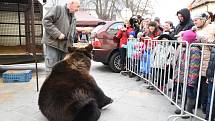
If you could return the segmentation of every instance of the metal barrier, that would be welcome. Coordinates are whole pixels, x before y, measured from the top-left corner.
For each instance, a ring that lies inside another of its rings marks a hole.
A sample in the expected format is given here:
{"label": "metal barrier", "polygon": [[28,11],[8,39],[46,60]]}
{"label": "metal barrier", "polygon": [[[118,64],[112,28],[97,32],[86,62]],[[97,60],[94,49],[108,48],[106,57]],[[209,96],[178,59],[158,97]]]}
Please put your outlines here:
{"label": "metal barrier", "polygon": [[[168,40],[148,40],[141,42],[134,38],[129,38],[127,45],[127,52],[126,67],[127,71],[136,75],[140,77],[149,83],[149,87],[155,88],[169,100],[173,104],[181,111],[180,115],[173,115],[168,117],[168,120],[172,119],[177,120],[181,117],[187,117],[194,118],[199,120],[206,121],[205,116],[201,111],[197,110],[199,102],[200,94],[201,81],[202,69],[203,61],[205,60],[204,53],[205,49],[210,47],[215,47],[215,44],[193,43],[189,45],[186,41]],[[208,120],[211,121],[212,117],[212,113],[213,107],[213,103],[210,103],[210,109],[209,113]],[[213,102],[214,94],[214,82],[212,89],[211,102]],[[196,107],[189,108],[191,105]],[[209,90],[204,90],[207,92]]]}

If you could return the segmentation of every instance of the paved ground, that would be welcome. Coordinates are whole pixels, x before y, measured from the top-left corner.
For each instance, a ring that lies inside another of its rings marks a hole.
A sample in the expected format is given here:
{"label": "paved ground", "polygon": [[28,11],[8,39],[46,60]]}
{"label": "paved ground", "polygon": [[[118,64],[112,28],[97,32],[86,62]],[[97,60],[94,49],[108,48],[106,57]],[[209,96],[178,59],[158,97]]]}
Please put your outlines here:
{"label": "paved ground", "polygon": [[[91,72],[98,84],[104,91],[106,94],[114,99],[114,103],[109,107],[103,111],[99,121],[167,121],[168,117],[169,116],[174,114],[175,106],[171,105],[169,101],[166,98],[156,91],[146,90],[147,83],[146,85],[143,81],[136,82],[134,78],[130,78],[123,76],[118,73],[113,73],[105,66],[99,63],[93,62],[92,68]],[[0,121],[47,121],[45,117],[39,111],[37,103],[38,99],[38,93],[36,90],[36,82],[34,77],[30,82],[26,83],[2,83],[2,80],[0,80]],[[39,81],[40,87],[44,80],[45,74],[44,76],[43,66],[42,64],[39,76]]]}

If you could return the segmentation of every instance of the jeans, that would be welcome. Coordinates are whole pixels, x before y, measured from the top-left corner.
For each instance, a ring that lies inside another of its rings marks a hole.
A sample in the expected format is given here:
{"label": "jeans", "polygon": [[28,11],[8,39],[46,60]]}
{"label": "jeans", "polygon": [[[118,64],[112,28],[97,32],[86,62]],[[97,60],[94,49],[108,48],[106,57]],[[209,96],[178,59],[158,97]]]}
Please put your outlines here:
{"label": "jeans", "polygon": [[126,60],[126,49],[124,48],[119,48],[120,54],[120,64],[125,64]]}
{"label": "jeans", "polygon": [[49,75],[52,70],[53,66],[58,62],[64,58],[65,54],[64,52],[50,46],[44,44],[43,47],[44,51],[45,65],[46,74]]}
{"label": "jeans", "polygon": [[[211,102],[212,92],[213,86],[213,82],[210,80],[208,80],[208,98],[206,112],[206,119],[208,119],[210,111]],[[215,98],[212,103],[213,103],[212,112],[212,117],[211,115],[212,119],[211,117],[212,121],[215,117],[215,112],[214,111],[215,105],[214,101],[215,103]]]}
{"label": "jeans", "polygon": [[187,86],[187,96],[192,99],[196,99],[197,91],[195,87],[193,87]]}

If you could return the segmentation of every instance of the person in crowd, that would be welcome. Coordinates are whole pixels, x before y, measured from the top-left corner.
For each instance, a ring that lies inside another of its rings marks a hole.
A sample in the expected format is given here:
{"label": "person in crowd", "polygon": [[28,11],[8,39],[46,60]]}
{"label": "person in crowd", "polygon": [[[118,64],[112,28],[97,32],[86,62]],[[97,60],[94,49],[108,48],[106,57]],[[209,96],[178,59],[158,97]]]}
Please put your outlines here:
{"label": "person in crowd", "polygon": [[129,36],[127,44],[122,47],[127,49],[127,63],[126,68],[132,72],[129,73],[128,74],[130,78],[131,78],[135,76],[135,74],[133,72],[135,72],[136,61],[133,55],[135,55],[133,54],[137,52],[136,51],[135,44],[138,42],[136,38],[133,37],[137,35],[136,34],[134,31],[131,31],[129,34]]}
{"label": "person in crowd", "polygon": [[141,15],[137,15],[137,21],[139,25],[140,25],[143,19]]}
{"label": "person in crowd", "polygon": [[174,34],[174,27],[172,22],[170,21],[165,21],[164,23],[163,30],[163,34],[167,34],[168,35],[173,39],[175,37],[171,36]]}
{"label": "person in crowd", "polygon": [[75,38],[78,39],[74,36],[76,36],[76,19],[74,15],[75,12],[79,10],[80,6],[80,1],[78,0],[68,0],[67,5],[63,6],[58,5],[51,8],[50,9],[46,14],[43,19],[43,25],[45,29],[44,34],[42,39],[44,46],[44,54],[45,62],[46,72],[48,75],[51,71],[54,64],[63,59],[65,55],[66,52],[67,54],[67,47],[73,44],[74,41],[76,41]]}
{"label": "person in crowd", "polygon": [[[198,81],[199,73],[201,58],[201,48],[198,46],[191,46],[190,49],[190,55],[188,59],[189,59],[188,72],[187,83],[186,87],[187,87],[186,99],[185,108],[189,113],[193,113],[193,110],[195,106],[196,96],[196,92]],[[175,74],[174,83],[175,81],[174,92],[174,98],[176,98],[176,95],[177,91],[176,89],[178,83],[180,87],[184,82],[185,67],[185,64],[188,60],[186,60],[187,55],[186,52],[186,45],[185,43],[181,45],[183,46],[178,46],[176,58]],[[188,45],[195,42],[196,44],[197,40],[196,27],[193,27],[192,30],[187,30],[182,33],[178,39],[180,41],[187,41],[188,43]],[[178,89],[181,91],[181,88]],[[190,118],[188,117],[183,117],[186,118]],[[182,54],[179,54],[180,53]]]}
{"label": "person in crowd", "polygon": [[[134,59],[135,57],[138,61],[137,72],[137,74],[141,75],[140,67],[141,65],[140,66],[140,61],[144,53],[144,44],[142,40],[143,40],[142,37],[143,37],[143,33],[141,32],[140,31],[137,35],[137,42],[134,46],[136,50],[136,52],[134,54]],[[141,79],[140,75],[139,77],[138,75],[136,81],[140,81]]]}
{"label": "person in crowd", "polygon": [[[198,41],[202,43],[212,43],[215,39],[215,24],[212,24],[212,20],[211,22],[212,17],[206,12],[202,13],[200,13],[194,16],[193,20],[195,25],[197,28]],[[210,59],[211,50],[210,46],[204,46],[204,49],[202,51],[203,60],[202,64],[201,77],[201,88],[200,92],[201,96],[201,101],[200,99],[202,106],[203,112],[207,111],[206,112],[206,114],[210,113],[208,111],[209,109],[206,110],[207,100],[207,96],[208,96],[206,92],[207,92],[208,88],[208,84],[206,82],[207,78],[206,75],[206,71],[208,67],[209,57]]]}
{"label": "person in crowd", "polygon": [[[145,52],[143,52],[147,54],[144,54],[148,56],[143,56],[148,58],[144,59],[145,60],[149,61],[148,60],[149,57],[150,59],[150,56],[149,56],[152,50],[156,44],[156,43],[151,41],[151,40],[156,39],[160,36],[161,32],[158,27],[157,23],[155,21],[151,21],[150,23],[149,21],[148,29],[143,35],[143,39],[145,48]],[[149,87],[146,88],[152,90],[154,89],[153,86],[149,86]],[[150,72],[151,71],[147,71],[147,76]],[[149,65],[147,64],[147,68],[151,68],[152,67],[148,67]],[[149,62],[145,62],[143,61],[141,62],[147,63],[148,63]]]}
{"label": "person in crowd", "polygon": [[[197,45],[194,45],[190,47],[190,57],[188,58],[189,60],[188,70],[187,87],[187,101],[186,110],[191,113],[193,113],[193,110],[195,106],[197,90],[198,87],[199,73],[201,61],[201,47]],[[190,44],[196,42],[194,43],[198,43],[197,39],[196,28],[197,27],[193,27],[192,30],[188,30],[183,33],[183,40],[187,41]],[[191,38],[193,37],[194,39]]]}
{"label": "person in crowd", "polygon": [[[206,12],[202,13],[195,15],[193,19],[194,23],[197,28],[198,41],[202,43],[212,43],[215,39],[215,24],[211,21],[213,18],[213,16],[209,16],[211,15],[207,13],[209,12]],[[209,110],[206,102],[210,100],[207,100],[207,93],[206,93],[208,89],[206,81],[207,79],[206,75],[206,71],[208,67],[210,57],[211,53],[211,49],[210,46],[204,46],[204,49],[202,51],[203,60],[202,64],[201,77],[201,91],[200,89],[201,97],[201,102],[203,110],[204,113],[206,108],[206,113],[207,117],[209,114]]]}
{"label": "person in crowd", "polygon": [[160,19],[159,17],[155,17],[154,20],[157,24],[160,31],[163,31],[163,27],[161,26]]}
{"label": "person in crowd", "polygon": [[126,54],[126,48],[123,47],[126,45],[127,45],[127,43],[129,35],[130,32],[134,31],[133,28],[132,28],[130,23],[129,20],[125,20],[124,24],[125,24],[123,28],[119,29],[116,35],[116,37],[120,40],[119,43],[120,59],[121,57],[120,62],[121,74],[126,74],[122,72],[125,71]]}
{"label": "person in crowd", "polygon": [[[161,41],[157,43],[153,51],[152,50],[151,61],[152,59],[151,67],[153,68],[152,77],[155,77],[151,79],[156,83],[159,89],[164,92],[166,89],[166,85],[170,78],[172,78],[172,67],[171,65],[173,61],[173,57],[175,53],[175,48],[174,50],[173,45],[172,47],[168,41],[163,42]],[[158,40],[172,40],[172,38],[167,34],[163,34],[158,37]]]}
{"label": "person in crowd", "polygon": [[160,36],[162,32],[160,31],[158,26],[156,22],[154,21],[150,21],[152,22],[149,22],[148,26],[148,30],[144,32],[143,37],[145,37],[147,40],[147,38],[152,40],[157,38],[158,36],[159,38],[159,34]]}
{"label": "person in crowd", "polygon": [[135,16],[134,16],[130,18],[129,21],[129,22],[131,26],[135,32],[136,34],[134,37],[136,38],[137,37],[137,33],[140,31],[140,26],[138,22],[138,18]]}
{"label": "person in crowd", "polygon": [[151,21],[151,18],[146,18],[143,20],[142,21],[140,25],[140,31],[144,33],[144,32],[148,31],[148,26]]}
{"label": "person in crowd", "polygon": [[[184,8],[182,9],[177,12],[177,16],[179,20],[179,23],[176,27],[173,34],[170,36],[174,37],[174,36],[179,34],[179,32],[184,31],[191,29],[194,25],[191,18],[190,11],[186,8]],[[175,37],[174,40],[177,40],[177,37]]]}
{"label": "person in crowd", "polygon": [[[185,30],[190,30],[194,25],[192,21],[189,9],[185,8],[182,9],[178,11],[177,12],[176,14],[178,18],[179,22],[179,23],[176,27],[174,31],[170,36],[175,38],[174,39],[174,40],[178,40],[177,39],[178,36],[176,36],[182,34],[179,32],[187,31]],[[183,85],[182,84],[181,82],[179,86],[179,92],[180,90],[179,94],[181,94]],[[175,112],[176,114],[180,114],[181,112],[178,108]],[[175,85],[176,86],[175,84],[173,88],[176,89]]]}
{"label": "person in crowd", "polygon": [[[204,119],[208,120],[209,118],[210,108],[211,104],[212,90],[215,91],[215,87],[213,90],[214,77],[215,65],[215,46],[213,46],[211,50],[211,54],[209,62],[207,71],[206,72],[208,87],[208,94],[207,107],[207,111],[206,118]],[[213,121],[215,118],[215,100],[213,97],[213,104],[212,111],[211,120]],[[213,43],[214,45],[215,43],[215,39]]]}
{"label": "person in crowd", "polygon": [[[142,44],[143,43],[141,54],[142,52],[142,56],[140,56],[140,76],[145,78],[148,79],[150,74],[151,74],[151,68],[150,64],[151,66],[151,61],[150,56],[151,58],[152,49],[150,47],[146,47],[147,43],[146,42],[148,41],[142,40]],[[149,89],[154,89],[153,86],[148,86],[150,87],[146,87]],[[139,79],[138,77],[136,81],[140,81],[140,77]]]}

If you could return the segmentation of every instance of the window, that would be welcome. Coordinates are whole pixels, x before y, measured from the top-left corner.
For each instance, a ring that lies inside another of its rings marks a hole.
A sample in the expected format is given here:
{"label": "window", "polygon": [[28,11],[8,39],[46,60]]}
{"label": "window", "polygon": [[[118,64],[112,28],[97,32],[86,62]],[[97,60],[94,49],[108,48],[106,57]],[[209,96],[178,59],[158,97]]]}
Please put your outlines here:
{"label": "window", "polygon": [[121,23],[119,22],[117,23],[115,23],[108,28],[107,32],[112,35],[115,35],[117,32],[119,27],[122,27],[124,25],[121,21]]}

